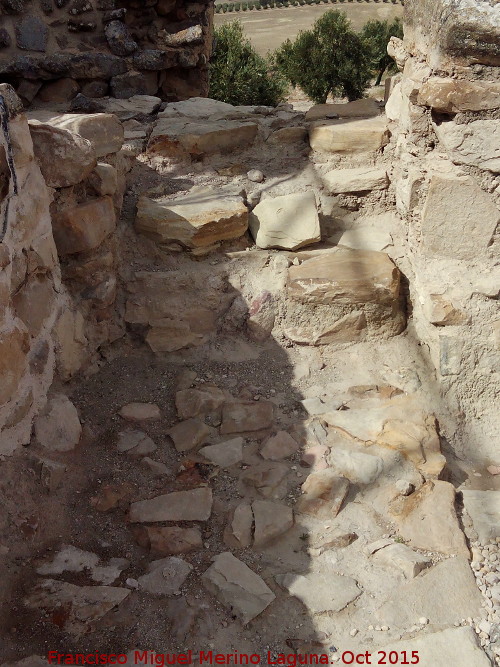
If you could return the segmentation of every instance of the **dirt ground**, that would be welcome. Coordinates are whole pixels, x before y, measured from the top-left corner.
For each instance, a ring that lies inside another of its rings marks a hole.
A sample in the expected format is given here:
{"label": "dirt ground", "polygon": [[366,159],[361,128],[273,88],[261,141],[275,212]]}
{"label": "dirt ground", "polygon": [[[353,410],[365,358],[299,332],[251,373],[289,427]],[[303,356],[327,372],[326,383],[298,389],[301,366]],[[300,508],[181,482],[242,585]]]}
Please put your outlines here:
{"label": "dirt ground", "polygon": [[355,30],[360,30],[366,22],[373,19],[390,20],[403,14],[403,7],[399,5],[370,3],[362,4],[354,4],[306,6],[243,12],[220,14],[215,14],[215,23],[216,27],[238,19],[243,25],[246,34],[259,53],[263,55],[278,48],[287,38],[294,39],[301,30],[309,29],[317,19],[327,11],[333,9],[340,9],[345,12]]}

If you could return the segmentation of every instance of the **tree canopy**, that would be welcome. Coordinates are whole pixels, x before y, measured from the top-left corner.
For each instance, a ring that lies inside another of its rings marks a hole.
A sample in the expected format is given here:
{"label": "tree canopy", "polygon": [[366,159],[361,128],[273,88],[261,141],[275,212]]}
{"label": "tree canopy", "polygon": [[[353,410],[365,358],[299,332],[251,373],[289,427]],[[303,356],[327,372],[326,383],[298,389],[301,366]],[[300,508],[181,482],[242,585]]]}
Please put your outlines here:
{"label": "tree canopy", "polygon": [[365,24],[360,34],[371,54],[371,66],[377,73],[377,79],[375,85],[379,85],[386,70],[393,71],[396,69],[394,61],[387,53],[387,45],[392,36],[403,38],[403,26],[401,18],[397,17],[391,22],[387,21],[371,20]]}

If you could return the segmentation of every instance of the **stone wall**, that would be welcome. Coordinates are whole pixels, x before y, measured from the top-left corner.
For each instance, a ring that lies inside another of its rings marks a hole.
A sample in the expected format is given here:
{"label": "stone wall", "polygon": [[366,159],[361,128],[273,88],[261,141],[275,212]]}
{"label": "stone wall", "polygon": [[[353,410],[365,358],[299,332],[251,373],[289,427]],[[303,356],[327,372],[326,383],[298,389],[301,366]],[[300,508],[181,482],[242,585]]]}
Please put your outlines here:
{"label": "stone wall", "polygon": [[115,313],[117,251],[116,224],[121,208],[125,186],[125,174],[131,163],[121,151],[124,137],[122,124],[113,114],[63,115],[52,114],[28,121],[21,102],[10,86],[3,84],[0,88],[0,109],[2,113],[0,134],[0,454],[10,453],[20,445],[30,442],[32,419],[45,404],[48,390],[55,376],[66,380],[93,361],[100,346],[122,335]]}
{"label": "stone wall", "polygon": [[119,98],[128,98],[136,94],[158,95],[168,101],[206,95],[208,91],[207,64],[211,47],[213,4],[210,0],[193,1],[169,0],[0,0],[0,80],[14,86],[22,100],[29,103],[36,97],[40,102],[64,102],[80,92],[91,99],[109,95]]}
{"label": "stone wall", "polygon": [[396,206],[406,226],[407,247],[406,270],[410,279],[413,314],[418,337],[433,358],[444,395],[463,423],[461,442],[471,459],[479,448],[494,455],[495,425],[500,387],[500,275],[498,266],[500,206],[500,80],[499,72],[500,16],[498,4],[487,0],[407,0],[406,5],[406,26],[404,43],[394,39],[389,48],[397,57],[402,74],[386,106],[393,134],[392,145],[395,150]]}

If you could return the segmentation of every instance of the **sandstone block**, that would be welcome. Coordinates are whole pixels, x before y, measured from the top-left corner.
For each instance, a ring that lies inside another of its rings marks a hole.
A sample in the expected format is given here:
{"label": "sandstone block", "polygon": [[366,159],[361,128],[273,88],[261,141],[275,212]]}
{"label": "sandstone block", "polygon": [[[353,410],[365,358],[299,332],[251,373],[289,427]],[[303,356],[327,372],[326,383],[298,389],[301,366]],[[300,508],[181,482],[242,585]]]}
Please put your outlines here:
{"label": "sandstone block", "polygon": [[50,450],[63,452],[72,450],[79,443],[82,431],[82,429],[76,408],[70,400],[65,395],[59,394],[49,400],[46,407],[40,414],[35,421],[35,435],[39,443],[44,447]]}
{"label": "sandstone block", "polygon": [[30,131],[33,141],[33,147],[36,159],[48,186],[56,188],[72,186],[84,180],[90,173],[95,166],[97,161],[95,152],[91,143],[76,133],[34,120],[30,120],[29,125]]}
{"label": "sandstone block", "polygon": [[175,555],[201,549],[203,545],[201,533],[198,528],[182,528],[177,526],[165,527],[156,527],[148,526],[146,529],[151,551],[152,552],[164,555]]}
{"label": "sandstone block", "polygon": [[314,192],[309,191],[305,193],[296,193],[262,200],[252,211],[249,218],[249,227],[257,246],[261,248],[278,248],[295,250],[320,240],[321,236],[315,196]]}
{"label": "sandstone block", "polygon": [[322,119],[334,118],[365,118],[374,117],[380,115],[380,108],[376,100],[369,98],[363,98],[352,102],[335,104],[322,104],[316,105],[308,110],[305,117],[306,121],[314,121]]}
{"label": "sandstone block", "polygon": [[180,491],[155,497],[149,500],[145,500],[132,503],[130,507],[130,522],[149,523],[171,521],[205,521],[210,517],[212,506],[212,490],[207,487],[202,487],[187,491]]}
{"label": "sandstone block", "polygon": [[263,445],[260,452],[262,457],[269,460],[279,460],[291,456],[298,451],[299,445],[290,434],[285,431],[279,431],[275,435],[267,439]]}
{"label": "sandstone block", "polygon": [[248,225],[248,211],[241,196],[235,194],[222,196],[220,191],[202,187],[196,187],[185,197],[173,200],[168,198],[143,195],[139,198],[135,229],[160,244],[177,242],[188,248],[209,247],[221,241],[239,238],[246,232]]}
{"label": "sandstone block", "polygon": [[278,145],[299,144],[306,140],[307,134],[307,129],[303,126],[293,126],[279,129],[271,133],[267,140],[267,143],[273,145]]}
{"label": "sandstone block", "polygon": [[428,195],[422,213],[422,241],[423,249],[426,254],[461,259],[471,259],[484,252],[488,246],[500,218],[500,212],[488,194],[481,190],[472,177],[443,174],[434,174],[431,179]]}
{"label": "sandstone block", "polygon": [[207,386],[197,388],[180,390],[176,393],[175,402],[178,415],[180,419],[186,419],[198,416],[205,416],[216,413],[220,414],[221,407],[226,399],[224,392],[216,387]]}
{"label": "sandstone block", "polygon": [[224,541],[229,547],[236,548],[245,548],[250,546],[252,542],[252,531],[254,519],[251,506],[245,503],[239,503],[231,514],[229,521],[224,532]]}
{"label": "sandstone block", "polygon": [[261,577],[256,574],[246,565],[230,553],[226,552],[218,555],[213,564],[202,576],[202,580],[206,588],[218,598],[220,602],[238,616],[244,625],[264,611],[276,597]]}
{"label": "sandstone block", "polygon": [[254,542],[254,547],[262,547],[268,544],[287,531],[293,526],[293,513],[291,508],[280,503],[258,500],[252,503],[252,509],[255,523]]}
{"label": "sandstone block", "polygon": [[226,468],[241,462],[243,457],[243,438],[235,438],[215,445],[211,445],[201,448],[198,453],[213,463],[223,468]]}
{"label": "sandstone block", "polygon": [[389,133],[387,127],[387,119],[382,116],[377,118],[353,120],[347,119],[343,120],[319,121],[312,123],[309,129],[309,137],[310,145],[313,150],[343,154],[378,151],[389,142]]}
{"label": "sandstone block", "polygon": [[368,336],[387,336],[399,334],[405,326],[405,319],[400,304],[400,273],[386,253],[337,247],[290,268],[288,274],[287,293],[289,299],[285,324],[285,334],[292,340],[313,345],[352,341]]}
{"label": "sandstone block", "polygon": [[176,425],[166,432],[172,438],[175,447],[177,451],[182,452],[190,450],[201,444],[210,433],[210,428],[200,420],[196,418],[191,418]]}
{"label": "sandstone block", "polygon": [[160,408],[154,404],[147,403],[133,402],[122,407],[119,413],[122,418],[128,421],[136,421],[138,422],[152,420],[157,420],[161,418]]}
{"label": "sandstone block", "polygon": [[440,77],[432,77],[423,84],[418,93],[417,100],[418,105],[430,107],[437,111],[447,113],[457,113],[461,111],[482,111],[500,108],[500,84],[495,82],[459,80]]}
{"label": "sandstone block", "polygon": [[157,121],[150,137],[147,149],[148,153],[165,157],[182,158],[231,152],[238,149],[245,148],[253,143],[257,135],[258,127],[257,123],[229,120],[189,120],[185,118],[173,118],[160,116]]}
{"label": "sandstone block", "polygon": [[251,432],[256,432],[270,428],[273,420],[273,404],[266,401],[251,402],[253,401],[246,401],[236,402],[227,402],[223,407],[222,414],[222,419],[221,434],[227,434]]}
{"label": "sandstone block", "polygon": [[479,120],[466,124],[458,124],[452,121],[434,124],[434,130],[452,162],[476,167],[500,174],[500,125],[499,120]]}
{"label": "sandstone block", "polygon": [[59,114],[48,111],[35,111],[28,114],[29,120],[36,120],[59,129],[67,130],[82,137],[90,142],[95,152],[96,157],[101,157],[109,154],[118,152],[122,147],[124,136],[123,126],[117,117],[112,114]]}
{"label": "sandstone block", "polygon": [[58,253],[64,255],[79,253],[95,249],[112,233],[116,225],[116,215],[112,199],[108,197],[88,201],[73,208],[64,210],[53,217],[53,231]]}
{"label": "sandstone block", "polygon": [[384,169],[373,167],[364,167],[366,168],[340,169],[333,170],[327,173],[324,178],[326,185],[330,192],[337,194],[355,192],[362,192],[374,190],[382,190],[387,188],[389,183],[387,173]]}

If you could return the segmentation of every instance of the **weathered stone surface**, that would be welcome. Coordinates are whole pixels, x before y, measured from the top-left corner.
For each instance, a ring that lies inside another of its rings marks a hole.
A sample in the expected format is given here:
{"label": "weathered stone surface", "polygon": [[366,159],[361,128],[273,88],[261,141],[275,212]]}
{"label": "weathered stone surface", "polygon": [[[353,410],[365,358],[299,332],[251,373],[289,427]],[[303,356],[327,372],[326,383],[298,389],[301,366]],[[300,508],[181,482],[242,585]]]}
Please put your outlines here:
{"label": "weathered stone surface", "polygon": [[116,215],[112,197],[102,197],[97,199],[91,200],[72,208],[64,210],[53,217],[53,227],[54,237],[59,255],[65,255],[88,251],[98,247],[113,231],[116,225]]}
{"label": "weathered stone surface", "polygon": [[43,326],[53,312],[56,299],[56,295],[52,281],[47,275],[35,275],[29,277],[12,299],[12,303],[15,313],[23,322],[26,326],[31,336],[35,337],[39,334]]}
{"label": "weathered stone surface", "polygon": [[124,452],[133,457],[145,456],[156,451],[157,447],[153,440],[144,432],[135,430],[133,431],[123,431],[118,434],[117,451]]}
{"label": "weathered stone surface", "polygon": [[281,463],[262,463],[250,467],[240,475],[240,480],[245,488],[254,487],[260,494],[266,498],[281,499],[285,497],[287,488],[286,483],[286,478],[288,471],[288,466]]}
{"label": "weathered stone surface", "polygon": [[289,300],[285,331],[287,337],[297,342],[316,345],[357,340],[364,335],[386,336],[399,334],[405,325],[405,318],[400,305],[400,273],[386,254],[376,252],[343,248],[339,247],[306,260],[298,266],[289,267],[287,290]]}
{"label": "weathered stone surface", "polygon": [[119,151],[123,145],[124,132],[122,124],[114,114],[59,114],[48,111],[37,111],[28,113],[29,120],[36,120],[60,129],[65,129],[90,141],[98,158]]}
{"label": "weathered stone surface", "polygon": [[178,391],[175,398],[177,413],[180,419],[186,419],[198,416],[204,417],[215,413],[220,414],[220,409],[226,399],[224,392],[216,387],[210,386],[202,386],[204,387],[190,388]]}
{"label": "weathered stone surface", "polygon": [[374,117],[380,115],[380,108],[376,100],[369,98],[363,98],[352,102],[336,104],[321,104],[311,107],[307,112],[305,117],[306,121],[314,121],[322,119],[334,118],[365,118]]}
{"label": "weathered stone surface", "polygon": [[32,51],[45,52],[48,41],[48,28],[39,16],[26,16],[17,24],[15,29],[16,35],[16,41],[17,45],[20,49]]}
{"label": "weathered stone surface", "polygon": [[467,317],[459,308],[455,307],[451,301],[445,295],[437,294],[429,294],[423,304],[423,311],[430,322],[436,326],[455,325],[463,324],[467,322]]}
{"label": "weathered stone surface", "polygon": [[408,540],[411,545],[417,548],[440,552],[445,554],[469,556],[469,551],[466,544],[464,535],[460,528],[455,510],[455,489],[450,483],[442,481],[428,482],[419,490],[406,498],[399,498],[392,506],[392,511],[402,537]]}
{"label": "weathered stone surface", "polygon": [[0,385],[0,405],[4,404],[14,396],[25,369],[26,365],[26,357],[29,347],[29,338],[27,333],[18,328],[14,328],[9,331],[2,331],[0,334],[0,375],[2,378]]}
{"label": "weathered stone surface", "polygon": [[418,93],[417,104],[424,106],[428,106],[439,112],[450,113],[456,113],[462,111],[475,111],[492,110],[500,107],[500,84],[494,82],[461,80],[438,77],[432,77],[423,84]]}
{"label": "weathered stone surface", "polygon": [[139,198],[135,229],[160,244],[177,242],[188,248],[209,247],[218,242],[238,238],[246,232],[248,225],[248,211],[241,196],[235,194],[222,196],[220,191],[197,185],[187,196],[173,200],[168,198],[143,195]]}
{"label": "weathered stone surface", "polygon": [[98,163],[97,165],[90,175],[89,181],[92,186],[100,196],[104,196],[108,195],[111,196],[115,194],[118,188],[118,173],[116,168],[109,164],[105,163]]}
{"label": "weathered stone surface", "polygon": [[313,516],[319,519],[333,519],[340,511],[349,489],[349,481],[338,475],[336,471],[330,468],[314,472],[308,476],[302,487],[303,494],[298,500],[295,507],[296,512]]}
{"label": "weathered stone surface", "polygon": [[70,78],[63,78],[56,81],[46,83],[39,92],[38,97],[41,101],[51,103],[61,103],[73,99],[79,92],[80,88],[77,82]]}
{"label": "weathered stone surface", "polygon": [[119,118],[125,121],[131,119],[144,115],[149,115],[155,113],[161,105],[162,101],[160,97],[145,95],[135,95],[128,99],[124,99],[108,98],[102,101],[104,112],[114,114]]}
{"label": "weathered stone surface", "polygon": [[111,52],[119,56],[128,56],[138,49],[138,44],[132,38],[128,27],[121,21],[116,20],[108,22],[105,28],[105,35]]}
{"label": "weathered stone surface", "polygon": [[248,334],[254,341],[261,342],[267,339],[271,334],[274,327],[276,316],[276,308],[275,301],[270,291],[264,290],[251,302],[248,310],[247,325]]}
{"label": "weathered stone surface", "polygon": [[278,248],[295,250],[320,240],[321,236],[315,196],[314,192],[310,191],[305,193],[295,193],[262,200],[251,212],[249,218],[249,227],[257,246],[261,248]]}
{"label": "weathered stone surface", "polygon": [[175,492],[155,497],[149,500],[138,501],[130,505],[130,522],[136,522],[188,521],[205,521],[210,517],[212,505],[212,490],[206,486],[191,490]]}
{"label": "weathered stone surface", "polygon": [[118,75],[112,78],[110,84],[110,89],[113,96],[120,99],[128,99],[137,96],[156,96],[158,89],[158,73],[155,71],[141,71],[131,70],[123,74]]}
{"label": "weathered stone surface", "polygon": [[216,465],[225,468],[235,465],[241,462],[243,457],[243,438],[238,437],[215,445],[205,446],[199,450],[199,454],[209,460]]}
{"label": "weathered stone surface", "polygon": [[97,159],[93,148],[90,142],[77,134],[32,120],[29,124],[33,143],[34,153],[46,182],[48,186],[56,188],[72,186],[84,180],[96,165]]}
{"label": "weathered stone surface", "polygon": [[127,598],[131,591],[124,588],[104,586],[78,586],[61,581],[46,579],[39,583],[25,600],[26,607],[33,609],[41,609],[55,613],[60,613],[61,608],[69,610],[64,616],[63,627],[64,631],[74,636],[78,637],[91,629],[93,623],[102,618],[107,612],[116,607]]}
{"label": "weathered stone surface", "polygon": [[120,416],[127,421],[138,421],[157,420],[161,418],[160,408],[155,404],[147,403],[133,402],[122,407],[119,412]]}
{"label": "weathered stone surface", "polygon": [[312,123],[309,129],[309,137],[310,145],[313,150],[343,154],[348,153],[371,152],[379,150],[389,142],[389,134],[387,128],[387,118],[382,117],[372,119],[319,121]]}
{"label": "weathered stone surface", "polygon": [[430,569],[424,570],[420,575],[396,589],[391,596],[390,600],[383,604],[376,612],[377,619],[393,628],[404,628],[416,623],[420,617],[428,618],[431,624],[440,625],[450,625],[464,618],[480,616],[482,596],[477,587],[473,573],[466,558],[460,556],[440,562]]}
{"label": "weathered stone surface", "polygon": [[339,476],[343,476],[355,484],[368,485],[372,483],[379,477],[383,470],[383,460],[378,456],[354,450],[348,447],[342,447],[338,446],[332,448],[330,454],[327,458],[329,463]]}
{"label": "weathered stone surface", "polygon": [[229,552],[225,552],[216,557],[213,564],[202,576],[202,580],[206,588],[219,599],[221,603],[238,616],[244,625],[264,611],[275,598],[274,594],[261,578]]}
{"label": "weathered stone surface", "polygon": [[173,556],[154,561],[148,565],[148,573],[138,578],[139,588],[155,596],[172,595],[179,594],[181,587],[193,568],[189,563],[179,558]]}
{"label": "weathered stone surface", "polygon": [[268,544],[291,528],[293,524],[293,512],[291,508],[283,504],[274,502],[257,500],[252,503],[252,509],[255,523],[254,538],[254,547],[262,547]]}
{"label": "weathered stone surface", "polygon": [[177,526],[165,527],[155,527],[149,526],[145,528],[150,545],[151,552],[166,555],[175,555],[201,549],[203,545],[201,533],[198,528],[182,528]]}
{"label": "weathered stone surface", "polygon": [[464,506],[467,513],[471,519],[479,540],[482,544],[486,544],[495,540],[495,538],[500,537],[500,492],[491,490],[483,491],[463,489],[462,493]]}
{"label": "weathered stone surface", "polygon": [[260,401],[256,402],[248,401],[235,401],[224,404],[222,411],[222,417],[221,434],[227,434],[251,432],[258,432],[270,428],[273,420],[273,403],[266,401]]}
{"label": "weathered stone surface", "polygon": [[[434,125],[435,132],[452,162],[477,167],[496,173],[500,173],[500,124],[497,120],[479,120],[466,124],[458,124],[453,121],[443,122]],[[497,96],[500,98],[500,91]]]}
{"label": "weathered stone surface", "polygon": [[472,627],[451,628],[412,639],[407,639],[381,647],[388,655],[393,651],[399,652],[407,651],[408,655],[418,655],[420,663],[428,667],[441,667],[445,665],[452,665],[456,667],[488,667],[492,664],[489,659],[478,644],[477,636]]}
{"label": "weathered stone surface", "polygon": [[389,183],[386,170],[375,167],[361,167],[363,168],[343,169],[337,169],[327,172],[324,177],[325,183],[329,191],[335,194],[376,190],[382,190],[387,188]]}
{"label": "weathered stone surface", "polygon": [[[428,194],[422,213],[422,246],[425,254],[462,259],[471,259],[484,252],[488,246],[500,218],[500,212],[491,199],[475,182],[470,176],[456,176],[445,174],[433,174]],[[481,210],[481,215],[476,214]]]}
{"label": "weathered stone surface", "polygon": [[75,448],[80,440],[82,429],[76,408],[70,400],[64,394],[57,394],[48,401],[46,408],[39,415],[35,421],[35,434],[38,441],[43,447],[53,451],[69,451]]}
{"label": "weathered stone surface", "polygon": [[276,576],[275,579],[280,586],[287,590],[289,594],[299,598],[311,613],[338,612],[345,608],[358,597],[362,592],[354,579],[329,572],[325,573],[312,573],[304,575],[290,573]]}
{"label": "weathered stone surface", "polygon": [[411,579],[418,575],[423,570],[432,565],[432,561],[424,556],[403,544],[391,544],[377,551],[374,555],[374,559],[381,564],[401,570],[407,579]]}
{"label": "weathered stone surface", "polygon": [[179,423],[166,432],[172,438],[175,447],[177,451],[182,452],[190,450],[196,447],[204,441],[206,437],[210,435],[210,428],[203,422],[195,417]]}
{"label": "weathered stone surface", "polygon": [[279,460],[291,456],[296,453],[299,447],[298,443],[293,438],[290,434],[285,431],[280,431],[266,440],[263,445],[260,451],[262,458],[270,460]]}
{"label": "weathered stone surface", "polygon": [[200,120],[196,121],[186,118],[175,118],[159,116],[148,143],[148,153],[173,158],[182,158],[228,152],[251,145],[256,138],[258,127],[257,123],[226,120]]}
{"label": "weathered stone surface", "polygon": [[230,548],[245,548],[250,546],[252,542],[252,531],[254,518],[251,506],[246,503],[239,503],[230,515],[229,520],[224,532],[224,541]]}
{"label": "weathered stone surface", "polygon": [[276,130],[270,134],[267,140],[267,143],[273,145],[279,145],[298,144],[306,140],[308,132],[305,126],[292,126],[291,127],[287,127]]}

